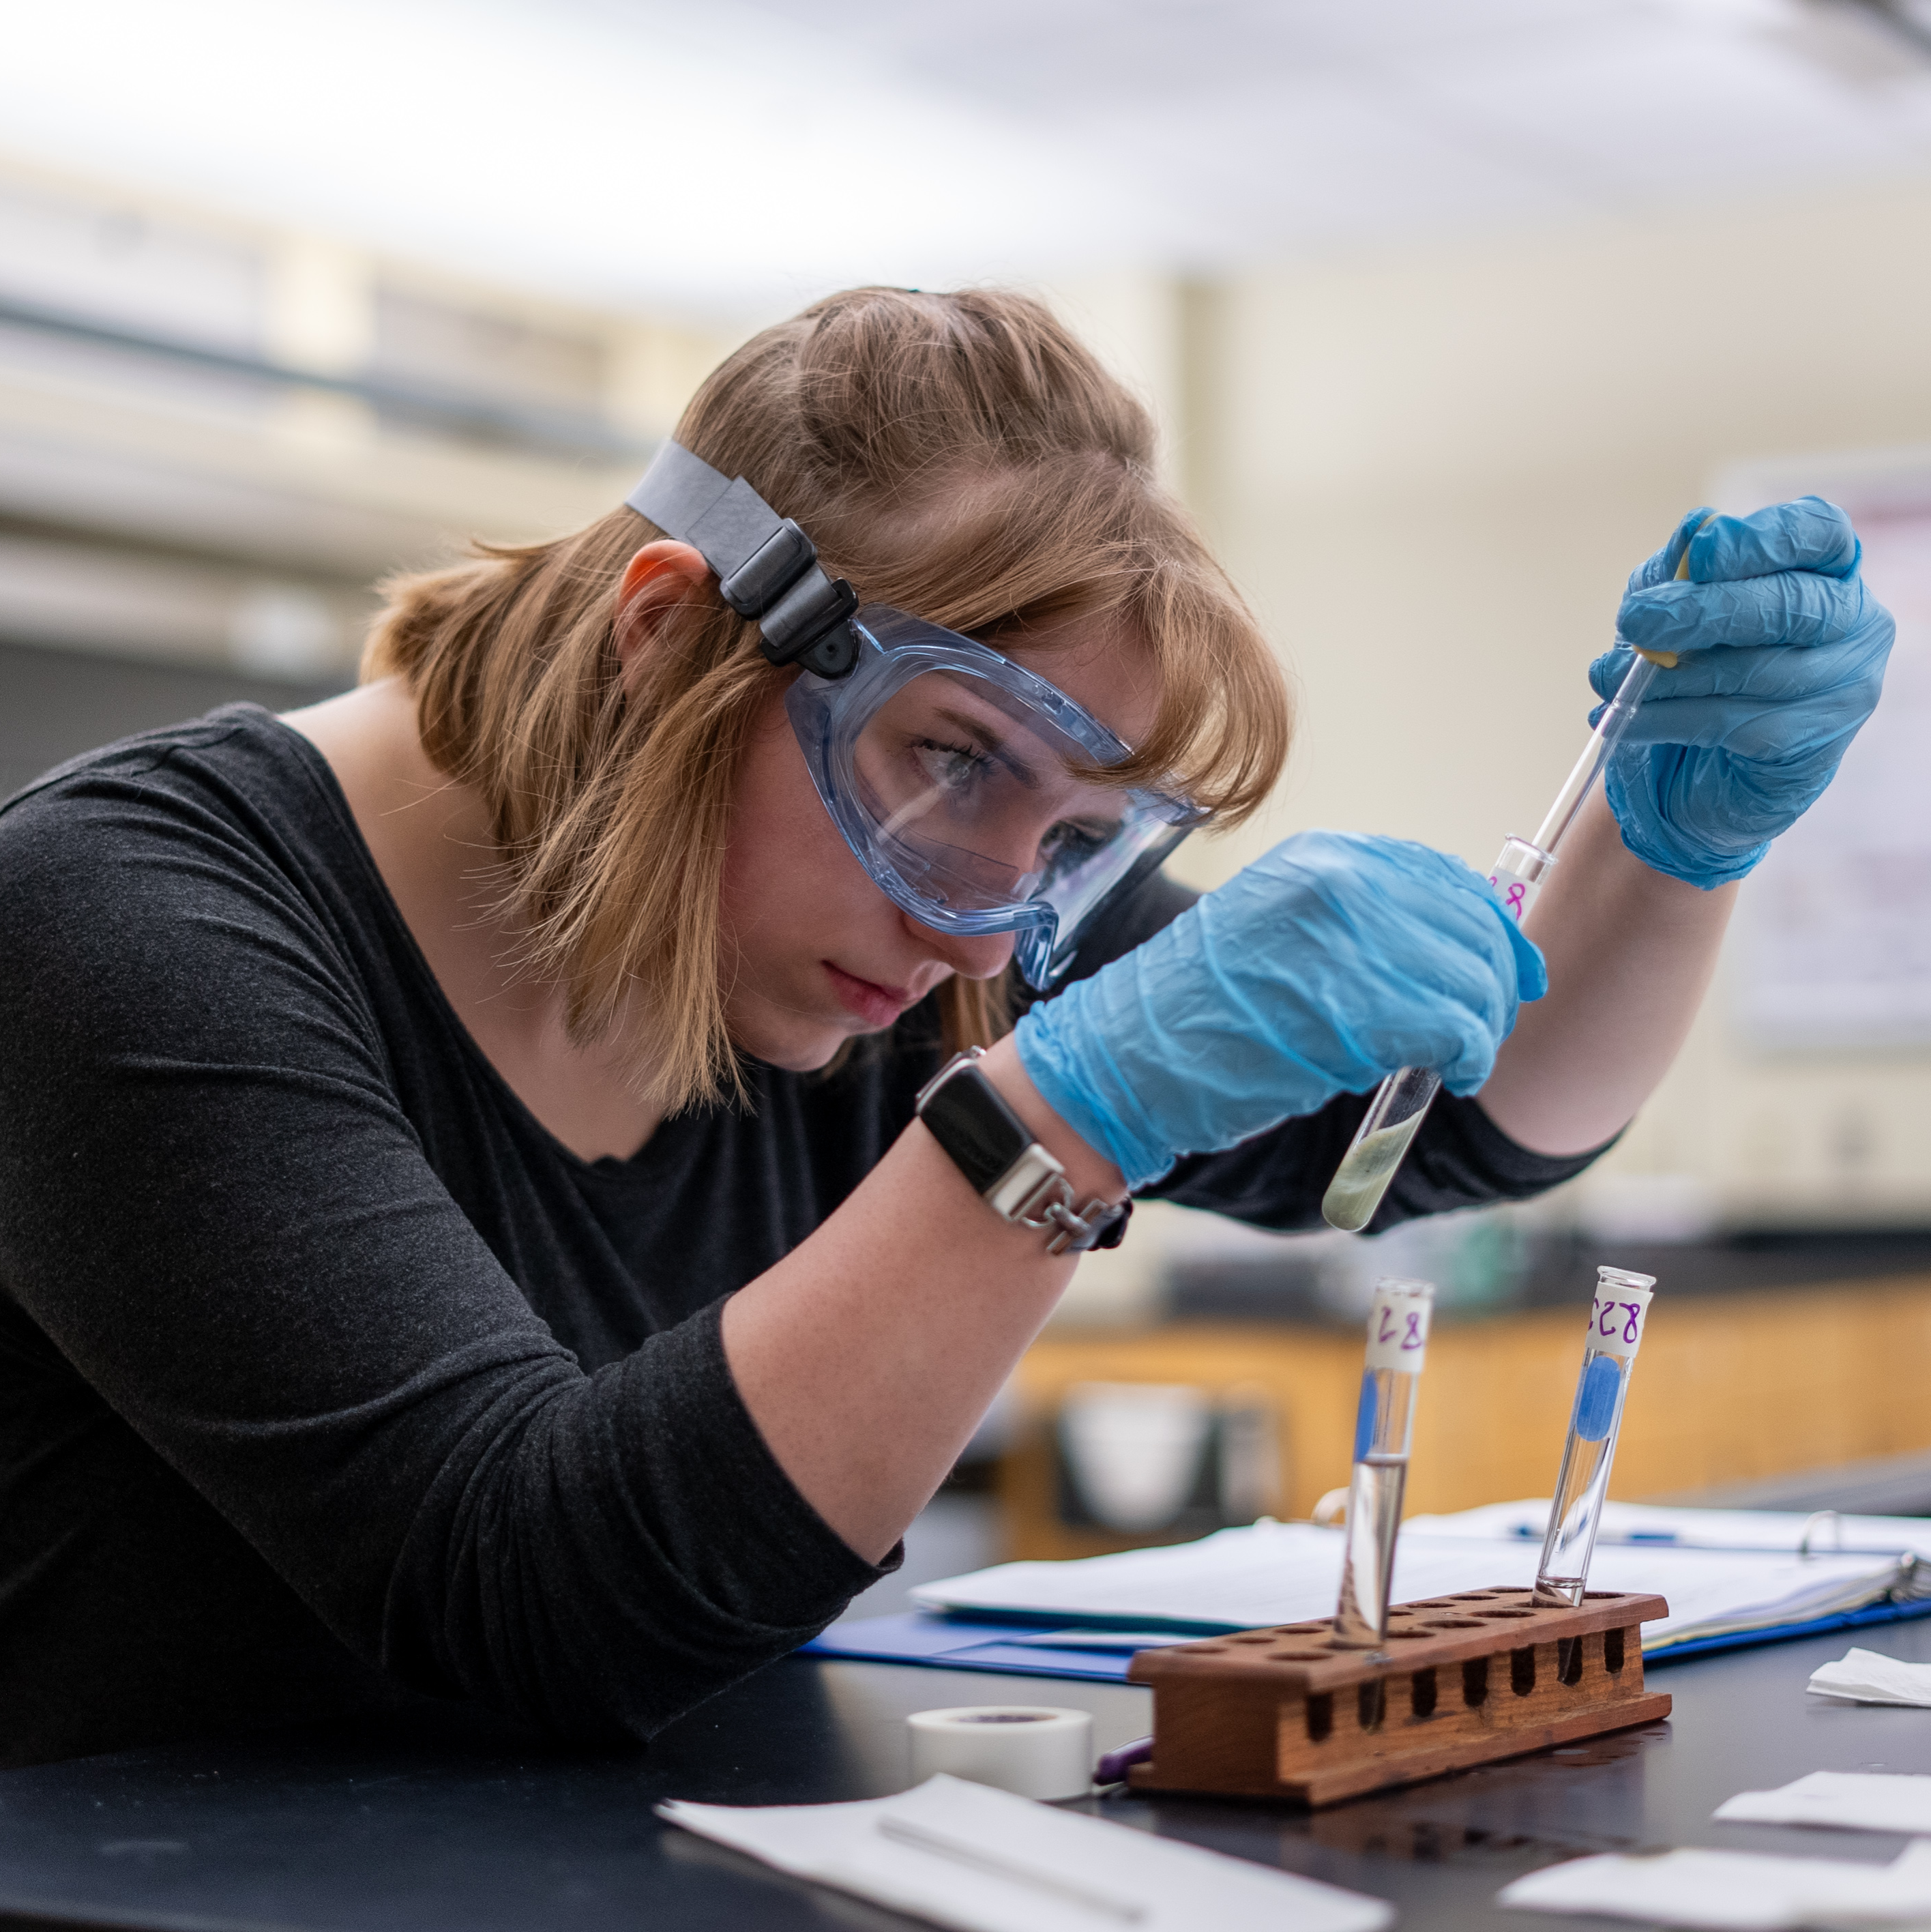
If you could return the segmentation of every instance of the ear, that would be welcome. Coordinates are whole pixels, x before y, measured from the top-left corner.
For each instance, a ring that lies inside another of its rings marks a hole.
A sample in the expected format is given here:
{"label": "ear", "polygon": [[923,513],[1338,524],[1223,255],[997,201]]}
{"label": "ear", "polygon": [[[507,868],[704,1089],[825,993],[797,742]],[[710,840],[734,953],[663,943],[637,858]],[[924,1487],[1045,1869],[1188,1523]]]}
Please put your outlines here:
{"label": "ear", "polygon": [[627,676],[639,650],[655,638],[667,612],[704,588],[711,573],[700,553],[689,544],[664,538],[643,546],[629,560],[620,582],[614,626],[615,646],[623,673]]}

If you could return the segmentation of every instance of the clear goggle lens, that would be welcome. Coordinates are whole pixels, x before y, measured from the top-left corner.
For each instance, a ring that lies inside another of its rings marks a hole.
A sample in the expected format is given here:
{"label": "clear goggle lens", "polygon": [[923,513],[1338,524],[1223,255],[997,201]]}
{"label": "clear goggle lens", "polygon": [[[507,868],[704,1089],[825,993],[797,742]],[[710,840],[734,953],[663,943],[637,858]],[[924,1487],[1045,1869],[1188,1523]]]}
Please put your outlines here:
{"label": "clear goggle lens", "polygon": [[895,611],[872,607],[860,613],[859,628],[871,647],[844,685],[802,677],[787,700],[821,796],[860,860],[889,897],[921,922],[962,934],[1016,933],[1018,964],[1030,983],[1043,988],[1066,966],[1087,916],[1128,878],[1172,848],[1201,815],[1182,800],[1103,782],[1102,772],[1127,756],[1127,748],[1063,694],[985,646]]}
{"label": "clear goggle lens", "polygon": [[1089,760],[1038,721],[1015,715],[994,687],[944,672],[931,672],[895,692],[866,724],[853,748],[853,768],[861,800],[902,878],[937,904],[958,911],[1018,906],[1051,892],[1118,840],[1126,824],[1128,794],[1093,782]]}

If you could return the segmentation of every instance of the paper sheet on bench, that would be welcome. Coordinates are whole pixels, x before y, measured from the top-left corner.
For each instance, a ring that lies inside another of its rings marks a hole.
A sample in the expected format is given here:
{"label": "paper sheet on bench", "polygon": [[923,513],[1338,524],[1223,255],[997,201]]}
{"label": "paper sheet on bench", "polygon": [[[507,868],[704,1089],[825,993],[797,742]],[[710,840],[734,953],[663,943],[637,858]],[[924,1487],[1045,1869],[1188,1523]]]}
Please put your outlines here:
{"label": "paper sheet on bench", "polygon": [[1784,1932],[1785,1928],[1921,1921],[1931,1917],[1931,1846],[1914,1844],[1889,1865],[1698,1849],[1678,1849],[1657,1856],[1605,1855],[1573,1860],[1533,1873],[1503,1888],[1496,1902],[1506,1906],[1541,1911],[1599,1914],[1719,1932]]}
{"label": "paper sheet on bench", "polygon": [[1909,1662],[1855,1647],[1842,1659],[1828,1663],[1813,1672],[1807,1688],[1810,1694],[1840,1701],[1931,1708],[1931,1664]]}
{"label": "paper sheet on bench", "polygon": [[[1203,1925],[1226,1932],[1381,1932],[1395,1916],[1386,1902],[1291,1874],[940,1774],[896,1798],[811,1805],[745,1808],[671,1802],[657,1808],[666,1820],[793,1874],[965,1932],[1190,1932]],[[887,1820],[908,1827],[922,1844],[886,1835]]]}
{"label": "paper sheet on bench", "polygon": [[[1265,1522],[1221,1532],[1192,1544],[1065,1562],[1018,1562],[919,1586],[910,1594],[920,1608],[963,1613],[1239,1630],[1330,1616],[1338,1594],[1342,1537],[1338,1528]],[[1896,1558],[1880,1556],[1788,1556],[1774,1552],[1636,1544],[1598,1547],[1589,1580],[1591,1589],[1666,1595],[1672,1616],[1645,1628],[1646,1650],[1695,1637],[1801,1622],[1877,1601],[1900,1578]],[[1540,1547],[1518,1538],[1420,1533],[1407,1527],[1398,1546],[1393,1595],[1398,1604],[1498,1586],[1526,1587],[1533,1582]]]}
{"label": "paper sheet on bench", "polygon": [[1724,1802],[1713,1815],[1721,1822],[1789,1824],[1931,1836],[1931,1774],[1819,1771],[1773,1790],[1741,1792]]}

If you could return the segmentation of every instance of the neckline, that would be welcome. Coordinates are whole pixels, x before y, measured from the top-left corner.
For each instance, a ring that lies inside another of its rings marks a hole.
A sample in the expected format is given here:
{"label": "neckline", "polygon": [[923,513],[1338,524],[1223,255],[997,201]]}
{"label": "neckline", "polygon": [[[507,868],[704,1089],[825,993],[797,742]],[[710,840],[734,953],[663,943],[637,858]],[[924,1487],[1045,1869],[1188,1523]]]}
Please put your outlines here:
{"label": "neckline", "polygon": [[523,1126],[539,1138],[550,1153],[577,1175],[601,1178],[626,1177],[640,1172],[676,1123],[693,1118],[689,1112],[664,1117],[635,1153],[628,1156],[604,1155],[588,1160],[560,1140],[532,1111],[476,1040],[447,996],[373,858],[332,766],[313,740],[262,706],[246,702],[233,707],[265,722],[293,748],[301,769],[345,840],[351,859],[371,893],[379,916],[400,945],[416,979],[469,1061]]}

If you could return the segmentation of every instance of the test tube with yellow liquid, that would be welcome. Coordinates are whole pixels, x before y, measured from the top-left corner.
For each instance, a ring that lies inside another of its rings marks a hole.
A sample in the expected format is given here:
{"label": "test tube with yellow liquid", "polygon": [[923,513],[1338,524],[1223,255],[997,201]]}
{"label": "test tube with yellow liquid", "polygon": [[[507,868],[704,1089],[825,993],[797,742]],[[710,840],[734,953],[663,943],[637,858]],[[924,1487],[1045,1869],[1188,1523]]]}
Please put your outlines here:
{"label": "test tube with yellow liquid", "polygon": [[[1440,1073],[1431,1069],[1405,1066],[1388,1076],[1378,1089],[1322,1200],[1322,1214],[1330,1225],[1345,1232],[1360,1232],[1372,1220],[1441,1084]],[[1525,918],[1548,871],[1556,862],[1557,850],[1599,772],[1632,717],[1657,666],[1639,656],[1603,715],[1587,748],[1534,838],[1508,838],[1489,875],[1509,916],[1519,923]]]}
{"label": "test tube with yellow liquid", "polygon": [[[1532,839],[1513,836],[1507,841],[1489,878],[1518,925],[1525,919],[1583,802],[1633,718],[1658,668],[1675,668],[1675,653],[1637,652],[1630,668],[1602,712],[1587,743]],[[1440,1088],[1440,1073],[1429,1068],[1402,1067],[1388,1076],[1378,1089],[1322,1200],[1322,1214],[1329,1225],[1345,1232],[1360,1232],[1371,1221]],[[1675,575],[1687,579],[1687,547]]]}

